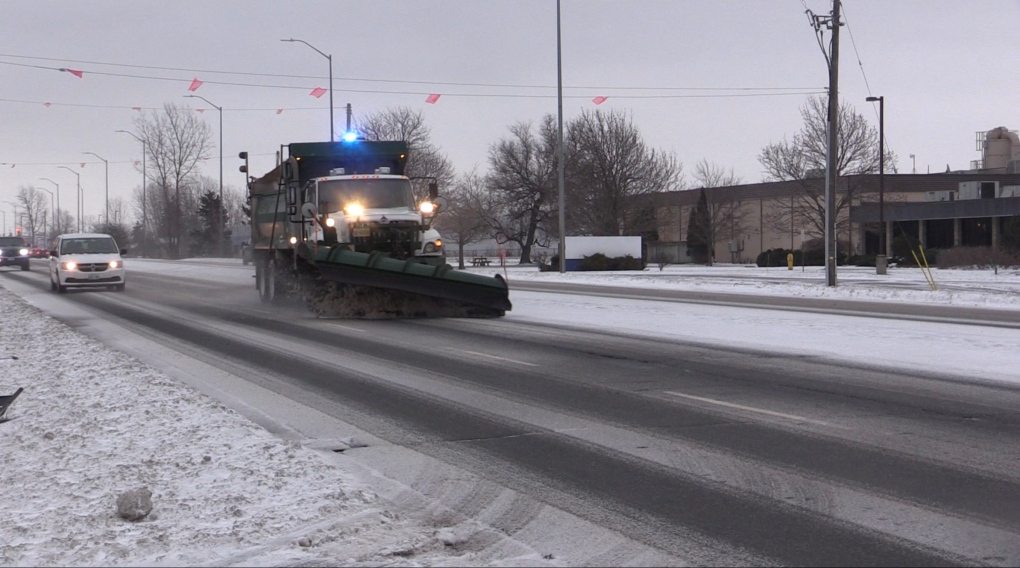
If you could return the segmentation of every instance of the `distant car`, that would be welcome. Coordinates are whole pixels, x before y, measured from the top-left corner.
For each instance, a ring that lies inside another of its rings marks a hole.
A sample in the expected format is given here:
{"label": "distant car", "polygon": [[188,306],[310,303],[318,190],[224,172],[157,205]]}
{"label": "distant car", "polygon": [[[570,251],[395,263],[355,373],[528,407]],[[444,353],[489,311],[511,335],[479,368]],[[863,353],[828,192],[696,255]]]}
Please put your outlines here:
{"label": "distant car", "polygon": [[44,259],[49,257],[49,252],[43,248],[37,247],[33,247],[28,254],[32,258],[39,258]]}
{"label": "distant car", "polygon": [[122,257],[128,250],[119,248],[112,235],[96,233],[73,233],[60,235],[57,240],[54,250],[50,251],[50,277],[51,289],[63,294],[70,287],[106,287],[120,291],[124,291],[126,287],[126,274]]}
{"label": "distant car", "polygon": [[30,248],[24,239],[19,236],[0,236],[0,267],[5,266],[20,266],[22,271],[30,271]]}

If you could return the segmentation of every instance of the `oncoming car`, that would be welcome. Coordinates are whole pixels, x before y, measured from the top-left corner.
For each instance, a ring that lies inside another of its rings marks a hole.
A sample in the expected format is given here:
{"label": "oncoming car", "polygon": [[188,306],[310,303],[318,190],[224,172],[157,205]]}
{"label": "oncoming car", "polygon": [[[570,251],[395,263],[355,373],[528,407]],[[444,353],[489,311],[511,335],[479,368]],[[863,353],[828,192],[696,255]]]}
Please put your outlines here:
{"label": "oncoming car", "polygon": [[50,276],[51,290],[63,293],[70,287],[107,287],[120,291],[125,291],[126,275],[121,255],[126,254],[127,249],[120,249],[112,236],[107,234],[89,233],[61,234],[57,239],[54,250],[50,251]]}
{"label": "oncoming car", "polygon": [[0,266],[8,266],[15,265],[20,266],[22,271],[30,271],[30,248],[21,236],[0,236]]}

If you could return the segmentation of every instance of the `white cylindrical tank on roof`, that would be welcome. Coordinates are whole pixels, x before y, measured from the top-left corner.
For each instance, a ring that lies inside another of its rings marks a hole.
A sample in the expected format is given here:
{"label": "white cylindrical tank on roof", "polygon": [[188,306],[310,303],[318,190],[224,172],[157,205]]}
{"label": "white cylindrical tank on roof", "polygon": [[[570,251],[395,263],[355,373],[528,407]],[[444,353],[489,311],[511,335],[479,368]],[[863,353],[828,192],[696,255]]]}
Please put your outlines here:
{"label": "white cylindrical tank on roof", "polygon": [[986,132],[983,148],[983,165],[984,169],[1005,168],[1008,162],[1015,160],[1020,160],[1020,137],[1016,131],[1011,131],[1004,127],[998,127]]}

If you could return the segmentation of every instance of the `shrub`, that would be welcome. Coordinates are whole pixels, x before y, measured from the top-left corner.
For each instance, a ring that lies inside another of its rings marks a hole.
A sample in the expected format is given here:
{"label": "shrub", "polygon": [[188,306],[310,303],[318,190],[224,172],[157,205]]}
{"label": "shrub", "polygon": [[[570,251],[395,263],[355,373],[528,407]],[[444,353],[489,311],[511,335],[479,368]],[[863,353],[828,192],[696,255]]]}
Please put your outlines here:
{"label": "shrub", "polygon": [[[956,247],[939,252],[937,259],[937,268],[951,268],[966,267],[989,268],[995,266],[1002,266],[1007,267],[1020,266],[1020,255],[1011,251],[995,250],[990,247]],[[935,260],[929,256],[928,260],[929,264],[936,264]]]}
{"label": "shrub", "polygon": [[584,271],[630,270],[641,270],[644,268],[641,260],[630,256],[610,258],[601,253],[597,253],[590,256],[586,256],[579,262],[579,270]]}

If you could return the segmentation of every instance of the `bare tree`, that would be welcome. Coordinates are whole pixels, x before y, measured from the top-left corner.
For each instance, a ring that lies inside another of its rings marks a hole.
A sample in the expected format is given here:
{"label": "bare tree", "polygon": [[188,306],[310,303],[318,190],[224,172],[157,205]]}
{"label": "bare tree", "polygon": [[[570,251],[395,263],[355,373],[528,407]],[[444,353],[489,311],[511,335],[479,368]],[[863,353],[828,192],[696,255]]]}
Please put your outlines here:
{"label": "bare tree", "polygon": [[[737,249],[741,243],[738,235],[744,234],[748,221],[748,215],[741,200],[723,198],[719,192],[711,192],[711,197],[703,193],[704,209],[697,223],[689,223],[688,232],[688,242],[703,242],[707,248],[704,260],[707,264],[713,263],[715,247],[722,240],[727,239]],[[702,188],[706,189],[739,185],[742,181],[740,177],[736,176],[732,168],[728,169],[703,159],[696,164],[693,175],[695,188]]]}
{"label": "bare tree", "polygon": [[182,241],[187,232],[183,217],[197,208],[197,182],[199,161],[209,158],[211,134],[209,126],[198,118],[192,109],[167,102],[161,111],[155,111],[135,118],[135,129],[145,143],[148,160],[147,173],[148,177],[146,203],[142,205],[153,230],[148,234],[158,236],[165,253],[174,258],[180,258],[183,250]]}
{"label": "bare tree", "polygon": [[[405,171],[406,175],[413,178],[435,178],[440,187],[449,187],[454,181],[456,173],[452,164],[448,159],[431,140],[431,132],[426,124],[421,110],[415,110],[405,107],[397,107],[360,118],[357,122],[357,130],[367,140],[380,140],[407,141],[409,150]],[[425,200],[428,195],[428,179],[412,180],[416,203]]]}
{"label": "bare tree", "polygon": [[648,148],[628,115],[614,111],[607,113],[597,110],[592,112],[586,111],[568,124],[567,135],[570,204],[568,225],[573,232],[598,235],[631,235],[647,230],[648,215],[639,205],[638,196],[652,193],[678,190],[683,187],[683,167],[675,155]]}
{"label": "bare tree", "polygon": [[[775,198],[772,216],[764,221],[777,230],[788,230],[791,226],[800,225],[809,234],[815,237],[824,236],[825,218],[824,174],[827,161],[827,98],[823,96],[810,97],[800,111],[803,123],[800,131],[790,140],[770,144],[763,148],[757,159],[763,168],[763,181],[801,180],[801,190],[796,196]],[[851,204],[863,197],[860,187],[852,185],[845,176],[878,172],[879,165],[878,130],[873,126],[849,104],[843,101],[838,116],[837,175],[841,177],[835,189],[836,206],[835,217],[837,234],[849,235],[848,211]],[[885,158],[886,169],[895,171],[897,158],[894,152],[887,152]]]}
{"label": "bare tree", "polygon": [[489,216],[489,193],[485,186],[485,179],[475,170],[459,176],[446,195],[449,204],[447,208],[438,212],[435,225],[440,231],[447,246],[451,244],[456,245],[458,254],[458,268],[465,269],[464,256],[464,246],[488,236],[488,227],[486,220]]}
{"label": "bare tree", "polygon": [[735,174],[732,166],[728,171],[722,166],[709,162],[705,159],[701,159],[695,166],[695,170],[693,174],[694,182],[694,188],[712,188],[734,186],[742,183],[742,179]]}
{"label": "bare tree", "polygon": [[510,135],[489,147],[490,172],[486,180],[491,196],[492,207],[487,217],[490,233],[500,244],[515,242],[521,249],[520,263],[530,263],[532,246],[547,246],[549,241],[548,222],[556,215],[553,206],[557,193],[556,141],[558,132],[553,115],[545,115],[536,133],[531,122],[520,122],[510,127]]}
{"label": "bare tree", "polygon": [[33,185],[20,186],[16,198],[19,208],[18,214],[21,219],[15,219],[15,225],[22,227],[22,235],[36,245],[36,238],[43,232],[42,228],[46,226],[48,210],[47,205],[49,198],[48,194]]}

